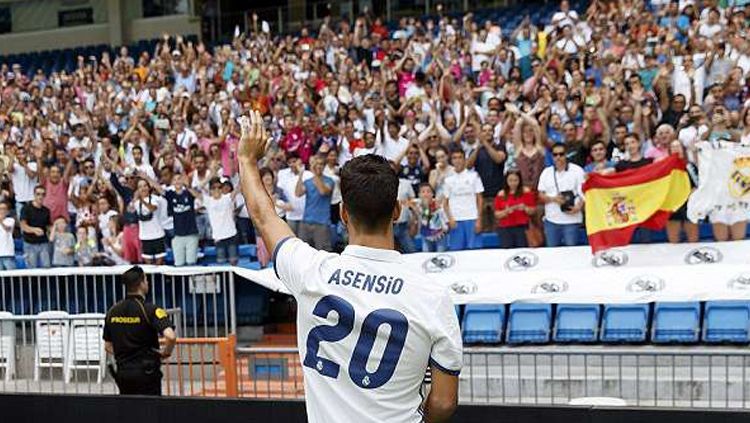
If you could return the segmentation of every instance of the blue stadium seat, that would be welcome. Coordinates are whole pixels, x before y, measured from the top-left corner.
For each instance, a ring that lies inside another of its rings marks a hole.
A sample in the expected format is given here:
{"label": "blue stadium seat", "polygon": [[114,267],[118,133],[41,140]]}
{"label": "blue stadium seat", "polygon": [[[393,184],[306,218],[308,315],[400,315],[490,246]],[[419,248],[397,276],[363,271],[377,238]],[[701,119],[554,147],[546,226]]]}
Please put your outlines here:
{"label": "blue stadium seat", "polygon": [[243,244],[239,246],[238,251],[239,256],[242,257],[253,258],[257,257],[257,249],[255,244]]}
{"label": "blue stadium seat", "polygon": [[748,332],[750,325],[750,301],[707,301],[705,304],[705,311],[703,323],[703,332],[702,341],[709,343],[719,343],[723,342],[742,343],[750,342],[750,336]]}
{"label": "blue stadium seat", "polygon": [[613,305],[605,305],[602,317],[602,328],[600,338],[602,342],[614,343],[629,342],[643,342],[646,340],[650,309],[649,304],[617,304]]}
{"label": "blue stadium seat", "polygon": [[513,303],[510,307],[508,322],[507,337],[506,341],[511,344],[526,343],[547,343],[550,339],[550,330],[552,318],[552,304],[547,304]]}
{"label": "blue stadium seat", "polygon": [[700,333],[700,320],[701,306],[699,302],[664,302],[655,304],[652,326],[652,342],[657,343],[691,343],[698,342]]}
{"label": "blue stadium seat", "polygon": [[596,342],[598,338],[600,315],[600,306],[597,304],[561,304],[557,306],[553,338],[555,342]]}
{"label": "blue stadium seat", "polygon": [[502,342],[503,328],[505,321],[505,305],[499,304],[468,304],[465,308],[463,320],[462,336],[465,343],[479,343],[492,344]]}

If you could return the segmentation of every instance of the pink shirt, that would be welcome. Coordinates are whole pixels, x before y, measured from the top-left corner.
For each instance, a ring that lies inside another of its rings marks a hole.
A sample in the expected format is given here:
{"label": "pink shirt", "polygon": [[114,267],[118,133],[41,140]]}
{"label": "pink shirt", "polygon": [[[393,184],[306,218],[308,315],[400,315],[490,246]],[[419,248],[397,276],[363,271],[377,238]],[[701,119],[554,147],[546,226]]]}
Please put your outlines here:
{"label": "pink shirt", "polygon": [[645,158],[650,158],[656,160],[669,156],[669,151],[666,149],[662,149],[658,147],[654,146],[650,146],[652,147],[649,147],[644,155]]}
{"label": "pink shirt", "polygon": [[61,179],[57,184],[54,184],[47,179],[44,183],[46,194],[42,204],[50,210],[50,215],[51,223],[53,223],[57,218],[62,217],[69,221],[70,217],[68,211],[68,185],[67,181]]}
{"label": "pink shirt", "polygon": [[[229,134],[222,143],[218,144],[221,156],[221,161],[223,173],[223,176],[230,177],[237,171],[238,167],[237,148],[238,150],[239,139]],[[198,143],[202,150],[208,155],[210,155],[210,149],[213,140],[209,138],[200,138]]]}

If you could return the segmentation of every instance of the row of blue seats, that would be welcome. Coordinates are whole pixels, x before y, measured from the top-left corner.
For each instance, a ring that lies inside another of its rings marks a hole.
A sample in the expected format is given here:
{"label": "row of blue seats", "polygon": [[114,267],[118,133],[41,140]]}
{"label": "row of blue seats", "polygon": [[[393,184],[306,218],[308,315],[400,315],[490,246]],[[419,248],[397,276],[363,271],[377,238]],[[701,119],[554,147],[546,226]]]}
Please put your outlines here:
{"label": "row of blue seats", "polygon": [[656,344],[675,343],[750,343],[750,301],[707,301],[704,305],[699,302],[661,302],[653,304],[609,304],[601,306],[596,304],[546,304],[514,303],[509,306],[493,304],[467,304],[463,313],[462,320],[462,337],[465,344],[496,344],[504,342],[511,344],[578,343],[643,343],[649,341]]}

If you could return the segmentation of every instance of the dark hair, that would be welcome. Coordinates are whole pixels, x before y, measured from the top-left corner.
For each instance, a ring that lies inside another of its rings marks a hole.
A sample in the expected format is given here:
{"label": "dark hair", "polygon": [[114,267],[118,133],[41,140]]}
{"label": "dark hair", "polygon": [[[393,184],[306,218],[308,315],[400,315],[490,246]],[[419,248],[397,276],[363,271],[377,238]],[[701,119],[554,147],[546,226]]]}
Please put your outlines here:
{"label": "dark hair", "polygon": [[384,157],[372,154],[367,154],[348,161],[340,171],[340,184],[343,203],[353,222],[362,228],[364,232],[375,233],[391,224],[393,213],[395,208],[399,182],[397,176],[388,162]]}
{"label": "dark hair", "polygon": [[133,153],[137,150],[143,153],[143,150],[141,146],[140,145],[136,145],[132,148],[131,153]]}
{"label": "dark hair", "polygon": [[561,148],[565,151],[567,151],[567,148],[565,144],[563,143],[558,142],[558,143],[553,144],[550,150],[550,151],[554,151],[555,148]]}
{"label": "dark hair", "polygon": [[268,167],[264,167],[260,169],[259,172],[261,179],[267,175],[268,174],[275,178],[274,172],[269,168]]}
{"label": "dark hair", "polygon": [[136,265],[124,272],[121,278],[122,283],[126,286],[129,293],[135,291],[138,286],[145,278],[145,274],[142,268]]}
{"label": "dark hair", "polygon": [[[523,178],[521,173],[519,169],[512,168],[507,171],[505,175],[506,182],[504,188],[502,190],[506,198],[509,198],[511,194],[517,198],[521,196],[524,191]],[[509,187],[507,183],[508,176],[515,175],[519,178],[519,182],[518,186],[512,194],[509,190]]]}

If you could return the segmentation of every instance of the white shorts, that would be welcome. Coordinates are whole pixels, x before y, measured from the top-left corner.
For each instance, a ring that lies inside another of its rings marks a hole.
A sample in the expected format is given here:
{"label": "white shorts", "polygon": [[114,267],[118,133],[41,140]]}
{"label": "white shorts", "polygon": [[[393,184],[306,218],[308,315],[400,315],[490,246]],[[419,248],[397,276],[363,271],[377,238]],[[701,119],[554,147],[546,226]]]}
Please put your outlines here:
{"label": "white shorts", "polygon": [[720,224],[731,225],[748,220],[748,215],[747,211],[743,208],[724,208],[721,210],[714,210],[709,213],[709,221],[713,224]]}

